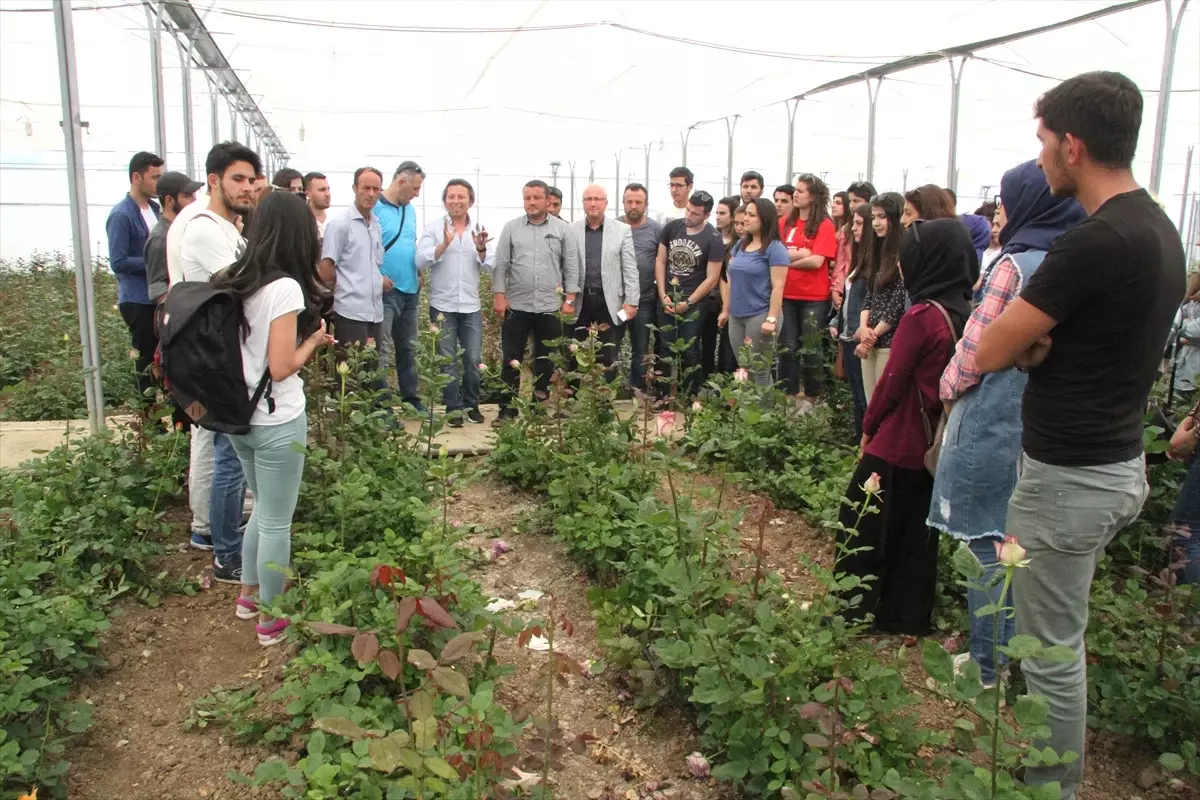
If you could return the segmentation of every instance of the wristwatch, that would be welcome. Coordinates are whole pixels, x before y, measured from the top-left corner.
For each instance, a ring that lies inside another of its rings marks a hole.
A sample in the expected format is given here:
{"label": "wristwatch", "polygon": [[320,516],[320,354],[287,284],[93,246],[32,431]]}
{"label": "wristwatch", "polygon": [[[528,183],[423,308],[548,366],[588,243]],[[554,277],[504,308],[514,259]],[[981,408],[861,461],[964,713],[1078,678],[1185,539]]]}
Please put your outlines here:
{"label": "wristwatch", "polygon": [[765,320],[765,321],[769,323],[774,324],[777,322],[777,318],[774,316],[767,316]]}

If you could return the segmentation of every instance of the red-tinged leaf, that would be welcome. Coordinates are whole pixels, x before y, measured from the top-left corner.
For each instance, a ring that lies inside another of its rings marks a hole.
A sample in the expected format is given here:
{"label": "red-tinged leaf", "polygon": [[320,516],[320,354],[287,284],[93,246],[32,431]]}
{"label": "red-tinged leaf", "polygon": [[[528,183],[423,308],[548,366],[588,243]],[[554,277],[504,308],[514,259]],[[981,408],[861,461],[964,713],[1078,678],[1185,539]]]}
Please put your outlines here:
{"label": "red-tinged leaf", "polygon": [[599,737],[585,732],[577,735],[570,743],[570,748],[578,755],[584,755],[586,752],[591,742],[599,741]]}
{"label": "red-tinged leaf", "polygon": [[534,625],[530,629],[534,635],[539,636],[543,636],[543,630],[541,625]]}
{"label": "red-tinged leaf", "polygon": [[402,585],[405,580],[405,576],[402,570],[386,565],[378,565],[371,571],[370,582],[372,587],[382,586],[389,587],[398,580]]}
{"label": "red-tinged leaf", "polygon": [[413,597],[405,597],[400,600],[397,605],[397,614],[396,633],[402,633],[407,630],[412,617],[416,613],[417,607],[417,600]]}
{"label": "red-tinged leaf", "polygon": [[569,687],[569,682],[566,676],[561,673],[555,674],[555,678],[561,686],[565,687]]}
{"label": "red-tinged leaf", "polygon": [[445,663],[451,663],[461,659],[473,651],[476,644],[479,640],[481,634],[475,633],[465,633],[452,638],[445,646],[440,655],[440,662]]}
{"label": "red-tinged leaf", "polygon": [[823,704],[816,702],[809,702],[802,705],[798,711],[800,717],[806,719],[816,719],[822,716],[826,710]]}
{"label": "red-tinged leaf", "polygon": [[402,663],[399,657],[395,651],[384,649],[379,652],[376,660],[383,674],[391,680],[396,680],[401,673],[402,669]]}
{"label": "red-tinged leaf", "polygon": [[457,628],[458,626],[455,621],[435,599],[428,597],[423,597],[418,599],[417,604],[417,609],[418,613],[431,622],[440,627],[447,628]]}
{"label": "red-tinged leaf", "polygon": [[518,637],[518,647],[523,648],[527,646],[533,635],[533,628],[528,628],[520,633]]}
{"label": "red-tinged leaf", "polygon": [[375,633],[359,633],[352,641],[351,651],[360,666],[364,666],[374,661],[380,650],[378,639]]}
{"label": "red-tinged leaf", "polygon": [[308,622],[307,627],[318,634],[327,635],[353,635],[359,632],[358,628],[341,624],[329,622]]}
{"label": "red-tinged leaf", "polygon": [[850,678],[846,677],[839,678],[839,682],[844,690],[848,693],[852,693],[854,690],[854,685]]}
{"label": "red-tinged leaf", "polygon": [[489,747],[493,739],[494,729],[489,725],[483,724],[481,728],[477,730],[469,732],[464,738],[464,744],[466,748],[472,750]]}
{"label": "red-tinged leaf", "polygon": [[568,637],[572,637],[574,633],[575,629],[573,624],[570,620],[564,619],[560,622],[560,626],[566,633]]}

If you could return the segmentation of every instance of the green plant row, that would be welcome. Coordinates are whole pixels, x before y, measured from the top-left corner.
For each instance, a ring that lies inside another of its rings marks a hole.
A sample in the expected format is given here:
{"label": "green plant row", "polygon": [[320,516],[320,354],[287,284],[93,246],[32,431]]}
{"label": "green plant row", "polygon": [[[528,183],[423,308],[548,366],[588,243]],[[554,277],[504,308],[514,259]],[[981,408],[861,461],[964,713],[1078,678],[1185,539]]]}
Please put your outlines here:
{"label": "green plant row", "polygon": [[155,572],[154,559],[163,552],[162,537],[172,527],[164,520],[164,509],[181,494],[180,479],[187,465],[187,435],[177,432],[145,436],[111,433],[67,444],[18,469],[0,472],[0,784],[6,797],[39,786],[56,797],[65,796],[64,776],[69,766],[62,756],[68,740],[91,726],[90,705],[71,699],[71,682],[84,672],[106,665],[97,652],[99,634],[109,627],[108,612],[114,600],[129,594],[156,605],[165,575]]}
{"label": "green plant row", "polygon": [[[693,489],[696,463],[668,438],[674,424],[701,429],[705,406],[750,408],[764,400],[759,390],[731,381],[717,384],[719,394],[693,407],[655,415],[645,406],[640,425],[612,414],[613,389],[595,366],[596,339],[554,356],[559,374],[545,403],[525,405],[519,420],[500,430],[490,461],[494,471],[519,485],[546,494],[538,525],[551,530],[590,571],[597,584],[590,597],[609,663],[625,670],[641,705],[684,699],[695,708],[706,748],[717,763],[711,774],[757,797],[1052,797],[1058,789],[1020,790],[1011,773],[1022,763],[1043,763],[1058,756],[1031,750],[1002,718],[969,669],[956,678],[949,653],[934,645],[922,655],[934,689],[911,685],[905,676],[906,652],[868,641],[843,621],[844,595],[858,585],[858,578],[835,575],[811,560],[805,564],[826,590],[812,601],[798,602],[776,574],[763,567],[762,537],[774,505],[759,508],[753,575],[734,575],[732,568],[743,511],[720,510],[721,489],[706,493]],[[914,715],[919,692],[933,691],[964,708],[964,718],[954,732],[922,730]],[[994,768],[982,770],[968,758],[928,758],[928,753],[950,743],[953,737],[965,751],[986,742]],[[1043,700],[1024,697],[1015,707],[1026,736],[1040,731],[1047,711]],[[709,438],[697,443],[701,458],[725,456],[726,439]],[[1042,655],[1036,642],[1013,657]],[[819,496],[822,478],[811,482],[809,490]]]}

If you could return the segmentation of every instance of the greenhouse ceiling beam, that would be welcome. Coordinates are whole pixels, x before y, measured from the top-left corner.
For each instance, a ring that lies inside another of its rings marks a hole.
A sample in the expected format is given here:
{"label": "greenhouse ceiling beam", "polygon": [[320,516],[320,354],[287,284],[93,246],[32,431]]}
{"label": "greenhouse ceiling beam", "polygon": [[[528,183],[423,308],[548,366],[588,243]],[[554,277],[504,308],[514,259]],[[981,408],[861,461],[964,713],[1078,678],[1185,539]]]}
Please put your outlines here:
{"label": "greenhouse ceiling beam", "polygon": [[193,58],[235,107],[245,116],[248,129],[254,132],[260,146],[265,146],[286,162],[288,154],[282,142],[236,72],[232,67],[190,2],[182,0],[161,3],[163,12],[170,20],[181,36],[194,43]]}
{"label": "greenhouse ceiling beam", "polygon": [[[785,103],[798,102],[814,95],[865,82],[868,87],[871,102],[868,128],[867,180],[872,182],[874,175],[875,147],[876,103],[883,78],[896,73],[948,60],[961,59],[962,63],[974,53],[1122,12],[1164,0],[1133,0],[1107,7],[1065,20],[993,38],[945,48],[901,59],[825,83],[787,99]],[[948,159],[948,185],[956,185],[957,123],[958,94],[961,84],[961,70],[955,75],[952,69],[952,113],[954,117]]]}

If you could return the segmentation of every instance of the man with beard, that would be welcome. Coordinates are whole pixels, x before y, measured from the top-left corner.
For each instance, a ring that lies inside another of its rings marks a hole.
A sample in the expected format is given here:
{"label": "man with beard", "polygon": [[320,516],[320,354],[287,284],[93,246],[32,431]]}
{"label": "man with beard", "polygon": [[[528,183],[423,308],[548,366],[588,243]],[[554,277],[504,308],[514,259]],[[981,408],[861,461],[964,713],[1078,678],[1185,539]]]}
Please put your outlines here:
{"label": "man with beard", "polygon": [[662,226],[658,221],[647,216],[648,204],[648,191],[641,183],[631,183],[623,190],[623,205],[625,213],[619,220],[629,225],[631,229],[639,278],[639,300],[636,314],[626,327],[629,331],[631,347],[631,367],[630,384],[634,389],[645,390],[646,359],[649,353],[651,335],[658,341],[659,335],[651,330],[657,323],[657,300],[655,266]]}
{"label": "man with beard", "polygon": [[329,183],[326,176],[319,172],[310,172],[304,176],[304,190],[309,207],[312,212],[317,225],[319,239],[323,241],[327,217],[327,212],[331,204],[331,192]]}
{"label": "man with beard", "polygon": [[[254,198],[255,176],[262,171],[259,155],[237,142],[224,142],[213,147],[206,159],[208,203],[195,202],[181,211],[167,233],[168,267],[172,281],[205,281],[237,260],[245,243],[236,223],[250,211]],[[240,585],[242,568],[239,529],[245,486],[243,471],[228,436],[195,426],[192,433],[189,479],[189,500],[193,513],[191,546],[214,552],[213,566],[214,580]],[[188,213],[193,207],[201,207],[195,213]]]}

